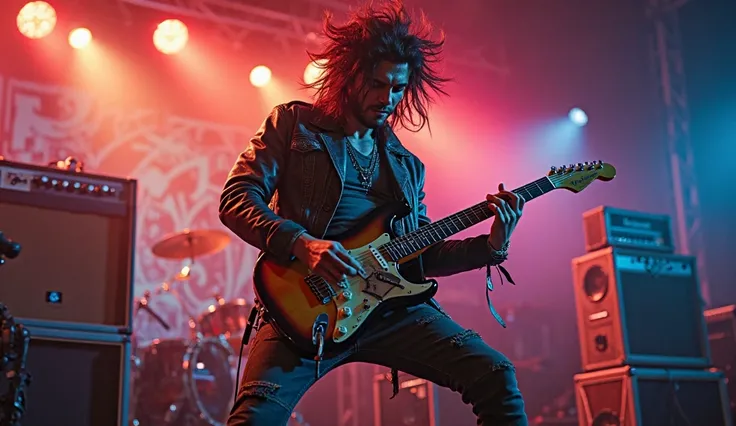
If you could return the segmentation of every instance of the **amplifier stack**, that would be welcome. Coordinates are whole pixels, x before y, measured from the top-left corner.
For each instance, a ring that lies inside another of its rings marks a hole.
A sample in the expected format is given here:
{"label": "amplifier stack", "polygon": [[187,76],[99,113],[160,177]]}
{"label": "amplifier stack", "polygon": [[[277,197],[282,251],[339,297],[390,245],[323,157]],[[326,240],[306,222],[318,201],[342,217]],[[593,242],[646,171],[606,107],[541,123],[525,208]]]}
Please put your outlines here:
{"label": "amplifier stack", "polygon": [[579,422],[581,426],[613,425],[630,426],[686,425],[732,426],[725,378],[722,371],[710,368],[712,363],[695,257],[675,254],[669,217],[630,211],[604,206],[584,213],[584,226],[587,254],[572,260],[572,267],[583,372],[574,376]]}
{"label": "amplifier stack", "polygon": [[0,267],[0,299],[20,324],[30,331],[31,338],[26,367],[33,379],[26,393],[26,409],[22,421],[23,426],[43,426],[58,424],[128,426],[128,410],[133,300],[133,263],[136,213],[136,181],[0,160],[0,231],[23,246],[20,255]]}

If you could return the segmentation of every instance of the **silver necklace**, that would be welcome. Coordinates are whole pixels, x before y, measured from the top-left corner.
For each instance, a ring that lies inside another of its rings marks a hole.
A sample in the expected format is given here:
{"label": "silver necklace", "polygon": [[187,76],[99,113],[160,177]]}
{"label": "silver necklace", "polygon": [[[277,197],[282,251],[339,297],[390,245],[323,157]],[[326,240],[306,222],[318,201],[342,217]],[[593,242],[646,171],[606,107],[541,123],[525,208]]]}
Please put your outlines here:
{"label": "silver necklace", "polygon": [[348,154],[353,165],[359,176],[359,182],[367,194],[373,183],[373,176],[379,162],[378,150],[376,144],[374,143],[369,165],[366,167],[361,166],[356,158],[355,149],[349,141],[346,141]]}

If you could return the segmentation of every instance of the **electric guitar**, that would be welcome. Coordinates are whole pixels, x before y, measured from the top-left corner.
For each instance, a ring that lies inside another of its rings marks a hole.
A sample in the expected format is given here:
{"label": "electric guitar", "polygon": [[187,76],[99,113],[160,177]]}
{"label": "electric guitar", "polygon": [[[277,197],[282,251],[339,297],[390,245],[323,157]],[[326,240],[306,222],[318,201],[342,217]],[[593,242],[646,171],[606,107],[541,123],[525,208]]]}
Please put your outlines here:
{"label": "electric guitar", "polygon": [[[332,284],[309,270],[302,262],[295,260],[287,264],[278,263],[267,254],[260,254],[254,269],[254,287],[256,295],[263,305],[276,328],[301,350],[321,356],[322,352],[338,349],[358,336],[364,323],[380,311],[401,305],[415,305],[429,300],[437,291],[437,282],[431,279],[417,283],[408,281],[401,276],[400,265],[415,257],[428,247],[491,217],[493,213],[487,206],[486,200],[399,237],[392,232],[392,222],[406,215],[409,211],[405,204],[390,205],[377,209],[352,229],[337,239],[363,265],[366,276],[349,277],[338,284]],[[552,168],[547,175],[512,191],[522,196],[526,202],[557,189],[565,189],[578,193],[596,180],[609,181],[615,177],[616,171],[612,165],[597,161]]]}

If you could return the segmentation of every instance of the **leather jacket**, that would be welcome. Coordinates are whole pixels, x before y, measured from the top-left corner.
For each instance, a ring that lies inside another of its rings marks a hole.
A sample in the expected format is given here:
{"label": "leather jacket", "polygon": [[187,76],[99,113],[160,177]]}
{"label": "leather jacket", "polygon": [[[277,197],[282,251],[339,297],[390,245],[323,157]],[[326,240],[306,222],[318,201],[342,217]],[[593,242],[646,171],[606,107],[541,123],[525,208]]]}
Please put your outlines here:
{"label": "leather jacket", "polygon": [[[239,156],[227,179],[220,199],[219,216],[223,224],[246,242],[284,262],[293,259],[292,248],[298,236],[305,232],[317,238],[323,238],[341,198],[346,167],[346,147],[340,125],[311,105],[303,102],[295,101],[276,106]],[[410,207],[410,214],[394,222],[394,233],[398,236],[429,223],[424,197],[425,168],[423,163],[403,146],[388,127],[380,144],[395,179],[395,198]],[[444,240],[426,249],[414,264],[414,278],[446,276],[485,266],[491,261],[486,234],[460,240]]]}

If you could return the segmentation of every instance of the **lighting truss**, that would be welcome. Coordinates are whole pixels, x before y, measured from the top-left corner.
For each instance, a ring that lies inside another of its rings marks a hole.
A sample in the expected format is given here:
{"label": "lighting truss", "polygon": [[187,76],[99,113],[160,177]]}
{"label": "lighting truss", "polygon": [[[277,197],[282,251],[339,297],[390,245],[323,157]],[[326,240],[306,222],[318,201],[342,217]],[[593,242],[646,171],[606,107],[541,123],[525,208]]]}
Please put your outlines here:
{"label": "lighting truss", "polygon": [[[244,0],[117,0],[120,4],[141,7],[212,23],[233,43],[237,45],[241,44],[245,38],[254,33],[270,36],[282,48],[287,49],[291,46],[315,41],[321,30],[324,10],[330,10],[338,17],[345,14],[349,9],[349,3],[337,0],[292,0],[288,1]],[[448,44],[447,53],[448,63],[491,72],[504,76],[510,73],[504,57],[497,63],[484,56],[482,48],[462,49],[458,46]]]}
{"label": "lighting truss", "polygon": [[706,266],[706,256],[703,237],[701,210],[690,131],[690,118],[679,21],[679,9],[688,1],[684,0],[649,0],[649,14],[654,27],[652,50],[655,68],[660,80],[662,97],[666,111],[666,131],[673,182],[676,211],[677,233],[681,253],[696,256],[701,289],[705,303],[710,306],[710,290]]}

